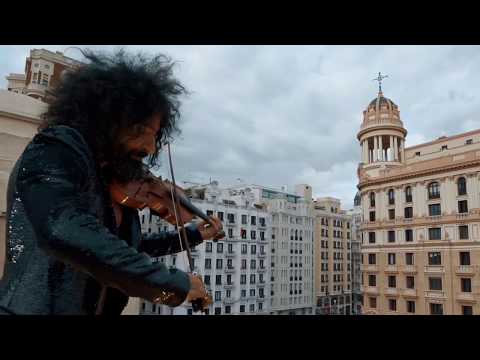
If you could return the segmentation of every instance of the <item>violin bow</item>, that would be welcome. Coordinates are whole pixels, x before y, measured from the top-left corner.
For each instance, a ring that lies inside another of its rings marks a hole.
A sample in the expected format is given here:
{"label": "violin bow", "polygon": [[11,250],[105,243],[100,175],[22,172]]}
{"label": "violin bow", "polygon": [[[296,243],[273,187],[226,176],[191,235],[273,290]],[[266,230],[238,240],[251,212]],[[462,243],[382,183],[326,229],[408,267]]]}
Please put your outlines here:
{"label": "violin bow", "polygon": [[[193,260],[192,258],[190,245],[187,237],[187,233],[185,229],[185,225],[181,214],[179,210],[180,209],[178,195],[177,196],[176,185],[171,154],[170,142],[167,143],[168,150],[169,164],[172,181],[172,188],[171,192],[172,196],[172,199],[176,221],[176,225],[177,231],[179,235],[180,249],[183,250],[183,246],[184,244],[189,264],[190,272],[195,275]],[[202,309],[202,299],[197,299],[192,302],[192,306],[194,313]],[[182,245],[182,236],[184,240]],[[180,235],[181,230],[181,237]]]}

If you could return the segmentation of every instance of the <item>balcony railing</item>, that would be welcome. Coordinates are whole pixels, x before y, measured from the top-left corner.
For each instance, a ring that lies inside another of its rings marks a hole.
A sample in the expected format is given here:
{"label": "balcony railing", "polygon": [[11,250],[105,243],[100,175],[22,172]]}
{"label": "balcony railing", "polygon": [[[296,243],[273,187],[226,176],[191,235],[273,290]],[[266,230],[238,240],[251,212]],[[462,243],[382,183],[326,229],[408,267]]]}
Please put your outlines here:
{"label": "balcony railing", "polygon": [[232,282],[228,283],[225,283],[224,286],[225,289],[231,289],[235,287],[234,283]]}
{"label": "balcony railing", "polygon": [[402,272],[405,273],[411,274],[415,274],[417,273],[417,269],[416,265],[406,265],[402,267]]}
{"label": "balcony railing", "polygon": [[267,268],[265,267],[260,267],[259,269],[258,267],[258,272],[266,272],[267,270]]}
{"label": "balcony railing", "polygon": [[387,265],[385,268],[385,272],[390,273],[398,273],[399,271],[398,266],[396,265]]}
{"label": "balcony railing", "polygon": [[460,292],[456,294],[456,297],[457,301],[467,302],[471,302],[472,303],[476,302],[473,293],[469,292]]}
{"label": "balcony railing", "polygon": [[225,270],[226,273],[233,273],[235,272],[235,268],[233,266],[231,267],[226,267]]}
{"label": "balcony railing", "polygon": [[459,275],[475,275],[475,270],[473,266],[469,265],[461,265],[456,267],[456,274]]}
{"label": "balcony railing", "polygon": [[235,300],[232,298],[226,297],[226,299],[225,297],[223,301],[224,303],[225,304],[231,304],[235,303]]}
{"label": "balcony railing", "polygon": [[425,266],[424,272],[427,273],[436,273],[436,274],[440,273],[444,273],[444,267],[440,265],[432,265],[428,266]]}
{"label": "balcony railing", "polygon": [[378,294],[378,288],[373,286],[365,286],[364,288],[364,292],[368,294]]}
{"label": "balcony railing", "polygon": [[227,251],[226,254],[227,259],[228,257],[232,258],[236,256],[236,252],[234,251]]}
{"label": "balcony railing", "polygon": [[425,292],[425,297],[429,298],[438,299],[444,299],[445,297],[445,292],[443,291],[439,291],[429,290]]}
{"label": "balcony railing", "polygon": [[361,265],[361,269],[362,271],[371,272],[378,272],[378,266],[376,265],[370,265],[366,264],[368,265]]}
{"label": "balcony railing", "polygon": [[385,290],[385,294],[388,295],[399,295],[398,289],[396,288],[386,288]]}
{"label": "balcony railing", "polygon": [[402,295],[408,297],[417,297],[417,290],[415,289],[411,289],[407,288],[402,290]]}
{"label": "balcony railing", "polygon": [[261,252],[257,255],[262,258],[266,257],[267,253],[266,255],[266,252]]}

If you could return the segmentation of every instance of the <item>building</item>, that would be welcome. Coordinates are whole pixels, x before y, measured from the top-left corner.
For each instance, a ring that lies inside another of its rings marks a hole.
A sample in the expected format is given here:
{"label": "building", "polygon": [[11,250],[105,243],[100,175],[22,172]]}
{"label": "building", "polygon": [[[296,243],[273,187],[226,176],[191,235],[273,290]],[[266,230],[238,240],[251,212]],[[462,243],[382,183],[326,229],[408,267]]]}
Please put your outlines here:
{"label": "building", "polygon": [[6,78],[8,82],[8,90],[14,92],[20,93],[48,103],[50,102],[49,91],[56,87],[59,83],[65,71],[75,70],[83,64],[83,63],[68,57],[64,56],[62,52],[54,52],[44,49],[31,49],[30,56],[26,58],[25,69],[25,74],[10,74]]}
{"label": "building", "polygon": [[343,210],[341,210],[341,203],[339,199],[329,197],[325,197],[314,200],[315,222],[315,252],[314,250],[316,311],[317,314],[330,314],[349,315],[353,313],[352,308],[352,270],[351,266],[352,218]]}
{"label": "building", "polygon": [[40,123],[40,117],[47,107],[45,103],[13,91],[0,90],[0,278],[2,277],[5,259],[6,209],[6,194],[9,176],[16,161],[28,143],[35,134]]}
{"label": "building", "polygon": [[377,97],[372,100],[363,114],[363,121],[357,136],[362,150],[362,159],[358,171],[363,221],[362,227],[363,241],[362,245],[364,308],[365,314],[480,314],[480,277],[478,271],[480,263],[480,130],[436,139],[427,143],[405,148],[406,129],[401,121],[399,108],[393,101],[385,97],[380,89]]}
{"label": "building", "polygon": [[362,277],[361,266],[361,243],[362,235],[361,228],[363,220],[362,218],[361,197],[359,193],[357,193],[354,200],[354,208],[346,212],[352,217],[351,228],[351,268],[352,290],[352,314],[358,315],[362,313],[363,295],[361,288],[361,281]]}
{"label": "building", "polygon": [[[223,221],[226,237],[218,242],[206,241],[192,250],[192,257],[196,271],[202,276],[207,289],[215,302],[210,306],[208,313],[217,315],[268,314],[270,310],[270,259],[269,242],[271,235],[271,217],[265,208],[254,201],[252,193],[246,190],[226,189],[219,188],[217,181],[206,185],[194,186],[186,190],[194,204],[208,215],[216,216]],[[141,299],[140,314],[149,314],[178,315],[192,314],[191,305],[186,303],[174,308],[153,304]],[[143,233],[147,234],[156,232],[173,230],[173,226],[156,217],[151,215],[149,210],[145,209],[140,214]],[[188,261],[185,252],[165,257],[158,259],[168,266],[176,267],[185,271],[189,271]]]}
{"label": "building", "polygon": [[264,205],[271,216],[272,226],[270,243],[271,249],[271,297],[270,314],[281,315],[297,315],[314,314],[315,303],[314,296],[314,222],[312,195],[312,188],[305,184],[295,186],[295,193],[288,192],[286,188],[279,190],[257,185],[251,185],[247,187],[237,187],[241,189],[251,191],[254,195],[255,202]]}

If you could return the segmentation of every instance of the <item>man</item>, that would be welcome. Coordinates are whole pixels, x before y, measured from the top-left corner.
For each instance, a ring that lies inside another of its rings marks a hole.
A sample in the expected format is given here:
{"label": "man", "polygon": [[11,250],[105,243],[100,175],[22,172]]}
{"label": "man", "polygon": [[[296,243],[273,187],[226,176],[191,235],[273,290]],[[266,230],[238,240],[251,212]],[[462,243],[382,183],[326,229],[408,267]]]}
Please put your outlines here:
{"label": "man", "polygon": [[[166,143],[178,129],[176,123],[179,117],[179,96],[187,91],[172,75],[172,64],[169,59],[161,55],[152,58],[141,55],[133,56],[122,50],[110,55],[88,51],[82,52],[90,62],[76,71],[66,74],[61,83],[54,91],[53,100],[45,116],[45,122],[18,160],[10,177],[7,194],[7,259],[3,278],[0,282],[0,312],[19,314],[120,314],[128,301],[128,297],[139,297],[153,302],[177,306],[184,302],[205,298],[207,294],[200,277],[175,269],[168,269],[163,263],[153,263],[151,258],[182,251],[177,232],[155,234],[142,238],[137,208],[128,208],[113,202],[108,188],[112,180],[123,183],[138,179],[144,174],[146,165],[141,161],[147,157],[148,168],[154,166],[162,144]],[[205,223],[187,226],[189,246],[196,246],[206,239],[219,239],[222,228],[220,219],[212,218],[213,226]]]}

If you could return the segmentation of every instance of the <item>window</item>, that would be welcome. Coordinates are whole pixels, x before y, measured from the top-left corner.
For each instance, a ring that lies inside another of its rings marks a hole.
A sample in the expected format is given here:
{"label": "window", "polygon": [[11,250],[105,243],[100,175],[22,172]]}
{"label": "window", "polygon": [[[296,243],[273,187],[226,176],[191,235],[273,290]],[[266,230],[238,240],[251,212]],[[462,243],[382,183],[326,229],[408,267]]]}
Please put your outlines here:
{"label": "window", "polygon": [[215,283],[216,285],[220,285],[222,284],[221,277],[223,276],[219,275],[216,275],[216,279]]}
{"label": "window", "polygon": [[223,243],[217,243],[217,253],[223,253]]}
{"label": "window", "polygon": [[241,291],[241,297],[244,298],[246,297],[246,291],[247,290],[243,289]]}
{"label": "window", "polygon": [[250,284],[255,284],[255,274],[251,274],[250,277]]}
{"label": "window", "polygon": [[228,236],[229,238],[233,238],[233,229],[232,228],[228,228]]}
{"label": "window", "polygon": [[375,243],[375,232],[369,232],[369,243]]}
{"label": "window", "polygon": [[408,314],[409,313],[415,313],[415,302],[413,301],[406,301],[406,306]]}
{"label": "window", "polygon": [[469,278],[462,278],[461,281],[461,291],[464,292],[471,292],[471,279]]}
{"label": "window", "polygon": [[462,306],[462,314],[465,315],[473,315],[473,311],[472,306]]}
{"label": "window", "polygon": [[393,243],[391,242],[395,242],[395,231],[388,231],[388,242]]}
{"label": "window", "polygon": [[388,276],[388,287],[392,288],[396,288],[396,276],[390,275],[392,276]]}
{"label": "window", "polygon": [[244,313],[245,311],[245,305],[240,305],[240,313]]}
{"label": "window", "polygon": [[251,225],[256,225],[256,216],[251,216]]}
{"label": "window", "polygon": [[375,207],[375,194],[376,193],[372,192],[370,194],[370,207]]}
{"label": "window", "polygon": [[261,217],[260,216],[259,221],[260,226],[265,227],[266,225],[265,218]]}
{"label": "window", "polygon": [[441,228],[429,228],[429,240],[440,240],[441,238]]}
{"label": "window", "polygon": [[394,253],[388,253],[388,265],[395,265],[396,263],[396,254]]}
{"label": "window", "polygon": [[255,230],[251,230],[251,236],[250,234],[251,239],[256,239],[256,231]]}
{"label": "window", "polygon": [[221,301],[221,291],[215,291],[215,301]]}
{"label": "window", "polygon": [[205,260],[205,269],[211,269],[211,259],[207,258]]}
{"label": "window", "polygon": [[254,312],[255,310],[255,304],[250,304],[249,307],[250,312]]}
{"label": "window", "polygon": [[388,210],[389,220],[394,220],[395,218],[395,209],[390,209]]}
{"label": "window", "polygon": [[391,205],[395,204],[395,198],[394,191],[393,189],[389,189],[388,194],[388,204]]}
{"label": "window", "polygon": [[240,284],[246,284],[246,275],[244,274],[242,274],[240,278]]}
{"label": "window", "polygon": [[223,265],[223,259],[217,259],[216,262],[216,269],[222,269]]}
{"label": "window", "polygon": [[229,243],[231,244],[228,244],[228,253],[233,253],[233,244]]}
{"label": "window", "polygon": [[256,254],[256,245],[251,245],[251,254]]}
{"label": "window", "polygon": [[228,223],[230,223],[230,224],[234,223],[234,214],[232,213],[228,213],[227,215]]}
{"label": "window", "polygon": [[250,268],[251,269],[256,269],[256,260],[252,259],[251,261]]}
{"label": "window", "polygon": [[376,286],[376,275],[369,275],[368,278],[369,282],[368,280],[369,286]]}
{"label": "window", "polygon": [[404,217],[407,218],[412,218],[413,216],[413,208],[411,207],[405,207],[404,212]]}
{"label": "window", "polygon": [[250,297],[255,297],[255,289],[250,289]]}
{"label": "window", "polygon": [[[232,284],[232,276],[233,275],[229,274],[227,276],[227,284]],[[229,289],[228,291],[230,291]]]}
{"label": "window", "polygon": [[458,194],[459,196],[467,194],[466,181],[464,177],[460,177],[457,182],[457,188]]}
{"label": "window", "polygon": [[242,259],[241,262],[241,269],[246,269],[247,267],[247,261],[246,259]]}
{"label": "window", "polygon": [[407,253],[405,254],[406,256],[405,261],[406,265],[414,265],[414,254],[412,253]]}
{"label": "window", "polygon": [[258,303],[258,310],[261,311],[263,310],[263,303]]}
{"label": "window", "polygon": [[413,230],[409,229],[405,230],[405,241],[408,242],[412,242],[413,240]]}
{"label": "window", "polygon": [[231,314],[231,306],[225,306],[225,314]]}
{"label": "window", "polygon": [[458,201],[458,213],[468,213],[468,205],[467,200],[460,200],[462,201]]}
{"label": "window", "polygon": [[247,231],[245,229],[241,229],[240,231],[241,233],[241,237],[242,239],[246,239],[246,237]]}
{"label": "window", "polygon": [[222,222],[224,219],[224,213],[219,211],[217,212],[217,216]]}
{"label": "window", "polygon": [[241,223],[245,225],[247,224],[247,215],[242,215],[241,219]]}
{"label": "window", "polygon": [[370,254],[368,254],[368,263],[371,265],[375,265],[376,263],[376,254],[372,253]]}
{"label": "window", "polygon": [[467,139],[466,141],[466,145],[469,145],[473,143],[473,139]]}
{"label": "window", "polygon": [[460,265],[470,265],[470,252],[461,252],[459,253],[460,259]]}
{"label": "window", "polygon": [[397,301],[394,299],[389,299],[389,310],[392,311],[396,311],[397,309]]}
{"label": "window", "polygon": [[412,193],[410,185],[409,187],[408,185],[405,189],[405,199],[406,203],[411,203],[412,201]]}
{"label": "window", "polygon": [[443,315],[443,306],[442,304],[430,303],[430,314],[433,315]]}
{"label": "window", "polygon": [[206,244],[206,252],[211,253],[212,251],[212,242],[207,241]]}
{"label": "window", "polygon": [[441,253],[439,252],[429,252],[428,255],[428,261],[429,265],[441,265]]}
{"label": "window", "polygon": [[441,215],[441,205],[439,204],[431,204],[427,207],[429,207],[429,216],[437,216]]}
{"label": "window", "polygon": [[206,213],[207,216],[213,216],[213,210],[207,210]]}
{"label": "window", "polygon": [[369,216],[370,221],[373,222],[375,221],[375,211],[370,211]]}
{"label": "window", "polygon": [[409,289],[414,289],[415,287],[415,278],[412,276],[407,276],[406,279],[406,288]]}
{"label": "window", "polygon": [[438,291],[442,290],[442,278],[438,277],[429,277],[429,289],[432,290],[438,290]]}
{"label": "window", "polygon": [[463,225],[458,227],[459,231],[459,238],[463,240],[468,240],[469,236],[468,231],[468,225]]}
{"label": "window", "polygon": [[369,300],[369,304],[370,308],[376,308],[376,297],[370,297]]}
{"label": "window", "polygon": [[440,190],[438,182],[433,182],[428,185],[428,195],[429,199],[435,199],[440,198]]}
{"label": "window", "polygon": [[417,152],[415,152],[415,156],[420,156],[421,154],[421,152],[419,151]]}
{"label": "window", "polygon": [[448,149],[448,145],[442,145],[441,150],[442,151],[447,150]]}
{"label": "window", "polygon": [[247,254],[247,246],[246,244],[242,244],[241,247],[241,253],[243,254]]}

